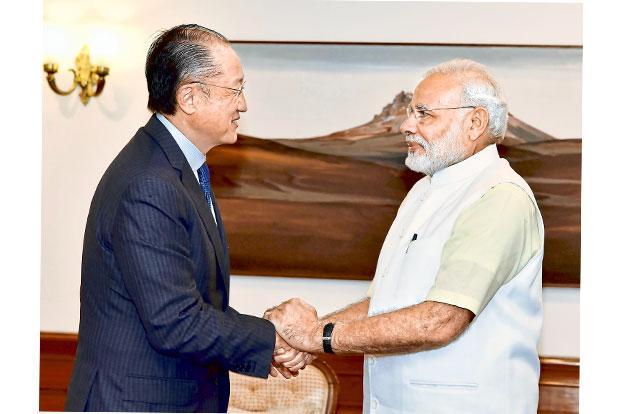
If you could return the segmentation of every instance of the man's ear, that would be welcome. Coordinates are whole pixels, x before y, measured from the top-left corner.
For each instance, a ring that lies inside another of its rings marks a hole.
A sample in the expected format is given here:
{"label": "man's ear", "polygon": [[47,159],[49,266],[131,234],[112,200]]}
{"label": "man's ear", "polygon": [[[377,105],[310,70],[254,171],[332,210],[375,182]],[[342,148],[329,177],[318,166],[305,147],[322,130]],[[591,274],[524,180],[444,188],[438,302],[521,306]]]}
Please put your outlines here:
{"label": "man's ear", "polygon": [[190,84],[186,84],[178,88],[176,95],[176,99],[178,108],[187,115],[191,115],[197,111],[197,90]]}
{"label": "man's ear", "polygon": [[470,117],[471,122],[470,127],[468,131],[468,139],[474,142],[482,135],[486,132],[488,125],[489,121],[489,117],[488,113],[485,109],[481,107],[475,108]]}

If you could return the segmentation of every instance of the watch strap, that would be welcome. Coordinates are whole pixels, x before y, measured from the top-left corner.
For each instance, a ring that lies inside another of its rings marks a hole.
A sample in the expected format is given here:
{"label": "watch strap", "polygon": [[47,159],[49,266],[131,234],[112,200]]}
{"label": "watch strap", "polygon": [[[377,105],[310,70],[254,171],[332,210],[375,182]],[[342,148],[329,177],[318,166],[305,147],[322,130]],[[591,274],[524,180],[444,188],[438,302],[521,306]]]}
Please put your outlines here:
{"label": "watch strap", "polygon": [[334,323],[330,322],[330,323],[325,324],[323,330],[323,349],[325,353],[334,353],[334,352],[331,345],[332,338],[332,334],[334,327]]}

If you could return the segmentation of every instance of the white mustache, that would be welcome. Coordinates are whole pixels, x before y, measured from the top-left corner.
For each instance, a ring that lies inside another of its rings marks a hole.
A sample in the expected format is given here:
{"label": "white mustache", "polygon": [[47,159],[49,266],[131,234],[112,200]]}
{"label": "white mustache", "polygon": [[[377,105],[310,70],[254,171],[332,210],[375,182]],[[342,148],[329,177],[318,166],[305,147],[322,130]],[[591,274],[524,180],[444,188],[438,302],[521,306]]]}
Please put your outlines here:
{"label": "white mustache", "polygon": [[424,148],[422,149],[428,150],[429,145],[428,142],[418,135],[412,134],[406,134],[405,137],[406,143],[414,143],[418,144]]}

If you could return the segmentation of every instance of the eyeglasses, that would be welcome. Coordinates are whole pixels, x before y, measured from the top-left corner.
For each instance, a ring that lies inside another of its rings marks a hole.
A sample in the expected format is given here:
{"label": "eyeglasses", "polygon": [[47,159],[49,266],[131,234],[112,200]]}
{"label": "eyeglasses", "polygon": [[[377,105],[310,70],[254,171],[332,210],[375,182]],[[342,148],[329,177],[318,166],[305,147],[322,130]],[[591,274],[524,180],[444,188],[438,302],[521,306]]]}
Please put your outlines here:
{"label": "eyeglasses", "polygon": [[230,90],[235,92],[235,94],[233,95],[235,99],[239,99],[239,98],[244,91],[246,82],[244,81],[241,86],[240,88],[235,88],[224,86],[198,81],[190,82],[191,83],[196,83],[207,86],[220,88]]}
{"label": "eyeglasses", "polygon": [[433,111],[444,110],[462,109],[469,108],[473,109],[477,106],[467,106],[449,107],[431,108],[419,107],[413,108],[410,104],[406,108],[406,112],[408,119],[414,113],[415,118],[419,120],[427,118],[429,116],[429,112]]}

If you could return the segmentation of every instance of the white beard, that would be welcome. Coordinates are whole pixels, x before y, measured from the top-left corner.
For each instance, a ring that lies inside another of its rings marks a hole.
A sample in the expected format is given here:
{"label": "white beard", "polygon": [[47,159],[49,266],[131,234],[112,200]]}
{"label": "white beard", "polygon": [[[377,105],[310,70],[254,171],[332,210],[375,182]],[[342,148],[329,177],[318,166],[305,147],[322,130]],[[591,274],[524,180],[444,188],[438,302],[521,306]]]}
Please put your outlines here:
{"label": "white beard", "polygon": [[458,139],[460,132],[460,125],[456,121],[451,127],[444,137],[434,141],[428,142],[418,135],[406,134],[406,141],[414,142],[422,146],[425,151],[423,155],[408,150],[408,155],[405,161],[406,166],[411,170],[431,176],[438,171],[466,159],[468,155],[465,148],[459,144]]}

